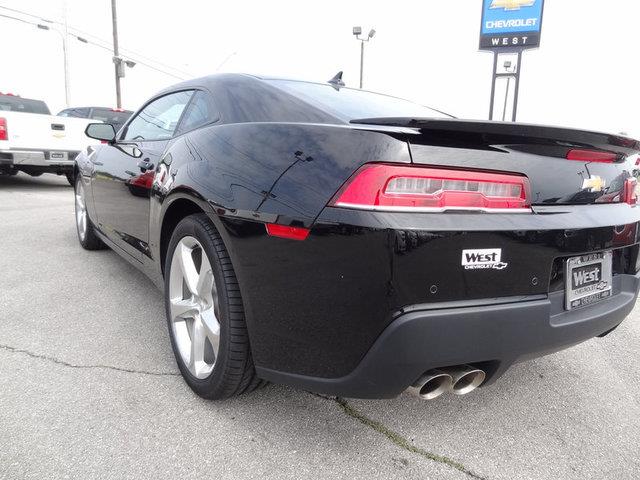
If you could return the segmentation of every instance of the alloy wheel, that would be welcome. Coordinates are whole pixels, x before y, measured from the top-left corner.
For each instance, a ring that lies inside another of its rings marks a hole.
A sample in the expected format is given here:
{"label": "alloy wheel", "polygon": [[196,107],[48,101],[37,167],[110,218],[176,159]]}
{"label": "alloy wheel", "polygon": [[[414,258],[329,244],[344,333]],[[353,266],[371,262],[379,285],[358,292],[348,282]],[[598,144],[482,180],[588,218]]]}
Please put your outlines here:
{"label": "alloy wheel", "polygon": [[75,198],[76,214],[76,220],[79,237],[83,242],[85,238],[87,230],[87,217],[85,195],[85,190],[80,179],[76,184]]}
{"label": "alloy wheel", "polygon": [[174,250],[171,262],[169,284],[169,298],[170,320],[173,336],[182,360],[192,375],[200,380],[209,376],[213,369],[219,349],[220,331],[218,297],[211,265],[206,253],[198,240],[190,236],[185,236],[179,241]]}

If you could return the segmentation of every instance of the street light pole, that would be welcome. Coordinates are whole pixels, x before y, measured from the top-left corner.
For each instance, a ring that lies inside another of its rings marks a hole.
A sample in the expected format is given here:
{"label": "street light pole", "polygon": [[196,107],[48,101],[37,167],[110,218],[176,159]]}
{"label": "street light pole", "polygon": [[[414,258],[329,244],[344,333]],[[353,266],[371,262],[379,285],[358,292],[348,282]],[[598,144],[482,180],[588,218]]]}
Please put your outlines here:
{"label": "street light pole", "polygon": [[363,87],[363,75],[364,55],[364,41],[362,41],[361,44],[360,73],[360,79],[359,88],[362,89]]}
{"label": "street light pole", "polygon": [[63,3],[64,27],[64,32],[62,33],[63,45],[64,68],[65,84],[65,97],[66,107],[70,107],[70,95],[69,72],[68,45],[67,46],[68,36],[68,9],[67,0],[64,0]]}
{"label": "street light pole", "polygon": [[113,57],[115,73],[116,97],[116,104],[117,108],[122,108],[120,79],[123,71],[122,60],[119,56],[118,36],[117,25],[116,0],[111,0],[113,40]]}
{"label": "street light pole", "polygon": [[51,28],[47,25],[37,23],[36,26],[39,29],[49,31],[53,31],[60,35],[62,44],[63,56],[64,76],[65,98],[65,105],[69,108],[70,88],[69,83],[68,64],[67,43],[67,39],[65,34],[55,28]]}
{"label": "street light pole", "polygon": [[355,26],[352,31],[353,35],[361,42],[360,69],[360,79],[359,88],[362,89],[363,87],[363,81],[364,59],[364,43],[370,41],[374,36],[376,32],[375,29],[371,29],[368,34],[366,38],[359,38],[362,33],[362,28],[359,26]]}

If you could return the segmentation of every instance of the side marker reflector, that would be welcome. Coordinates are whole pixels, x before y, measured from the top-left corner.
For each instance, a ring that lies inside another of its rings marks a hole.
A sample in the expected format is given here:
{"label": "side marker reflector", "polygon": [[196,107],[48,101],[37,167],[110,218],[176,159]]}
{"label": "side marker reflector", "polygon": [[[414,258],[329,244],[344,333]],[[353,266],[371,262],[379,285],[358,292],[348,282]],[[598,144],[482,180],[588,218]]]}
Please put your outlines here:
{"label": "side marker reflector", "polygon": [[267,233],[271,236],[301,241],[306,239],[310,231],[309,229],[301,227],[297,227],[281,225],[277,224],[265,224]]}

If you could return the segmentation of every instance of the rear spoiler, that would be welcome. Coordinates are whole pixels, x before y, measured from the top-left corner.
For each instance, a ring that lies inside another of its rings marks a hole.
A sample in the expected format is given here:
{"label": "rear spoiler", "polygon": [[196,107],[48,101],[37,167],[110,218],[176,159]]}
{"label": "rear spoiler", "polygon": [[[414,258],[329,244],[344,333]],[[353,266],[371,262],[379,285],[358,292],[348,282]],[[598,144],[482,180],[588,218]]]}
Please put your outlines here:
{"label": "rear spoiler", "polygon": [[554,127],[531,124],[474,120],[428,118],[393,117],[382,117],[378,118],[367,118],[350,120],[351,124],[404,127],[417,129],[424,134],[434,134],[438,136],[449,136],[482,138],[482,143],[508,144],[529,143],[560,143],[573,146],[595,146],[627,155],[640,152],[640,142],[627,137],[591,131],[560,127]]}

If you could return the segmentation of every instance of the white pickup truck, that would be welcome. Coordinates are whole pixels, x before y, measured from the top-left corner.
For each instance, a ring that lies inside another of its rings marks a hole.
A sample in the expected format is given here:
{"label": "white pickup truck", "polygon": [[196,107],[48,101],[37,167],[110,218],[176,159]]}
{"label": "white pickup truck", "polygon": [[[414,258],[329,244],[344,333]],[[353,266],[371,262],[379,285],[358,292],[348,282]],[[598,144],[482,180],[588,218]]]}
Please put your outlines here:
{"label": "white pickup truck", "polygon": [[47,106],[43,101],[24,98],[0,93],[0,174],[13,175],[21,171],[33,176],[38,176],[44,173],[52,173],[65,176],[73,186],[73,176],[74,160],[77,154],[88,146],[97,142],[87,137],[84,132],[87,125],[97,120],[56,116],[51,115]]}

